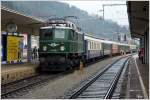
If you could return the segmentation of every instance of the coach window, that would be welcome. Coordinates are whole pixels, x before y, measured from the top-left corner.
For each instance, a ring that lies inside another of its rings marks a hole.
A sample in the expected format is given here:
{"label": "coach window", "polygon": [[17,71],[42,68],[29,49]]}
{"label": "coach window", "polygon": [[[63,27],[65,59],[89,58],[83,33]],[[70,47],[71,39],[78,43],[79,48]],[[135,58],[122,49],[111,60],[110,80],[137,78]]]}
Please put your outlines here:
{"label": "coach window", "polygon": [[93,49],[93,42],[91,40],[91,49]]}
{"label": "coach window", "polygon": [[90,42],[91,46],[91,50],[92,48],[92,41]]}
{"label": "coach window", "polygon": [[89,50],[91,48],[90,45],[90,41],[88,41],[89,46]]}
{"label": "coach window", "polygon": [[94,40],[93,42],[93,50],[94,48]]}
{"label": "coach window", "polygon": [[92,50],[93,48],[93,41],[92,43]]}
{"label": "coach window", "polygon": [[96,43],[96,48],[98,51],[98,43]]}
{"label": "coach window", "polygon": [[102,43],[99,44],[99,48],[101,51],[101,47]]}
{"label": "coach window", "polygon": [[91,40],[91,49],[93,49],[93,42]]}
{"label": "coach window", "polygon": [[93,42],[93,49],[95,49],[95,42]]}
{"label": "coach window", "polygon": [[95,49],[95,42],[93,42],[93,49]]}
{"label": "coach window", "polygon": [[90,41],[87,41],[89,49],[88,47],[89,50],[90,48]]}
{"label": "coach window", "polygon": [[90,47],[91,50],[91,41],[89,41]]}
{"label": "coach window", "polygon": [[91,42],[91,50],[92,48],[92,40]]}
{"label": "coach window", "polygon": [[97,48],[97,41],[96,43],[96,50]]}
{"label": "coach window", "polygon": [[89,42],[89,41],[87,41],[87,48],[89,51],[89,45],[90,47]]}
{"label": "coach window", "polygon": [[92,48],[92,40],[91,42],[91,50]]}
{"label": "coach window", "polygon": [[96,51],[97,49],[97,44],[99,43],[96,43]]}
{"label": "coach window", "polygon": [[99,49],[101,50],[102,43],[99,44]]}

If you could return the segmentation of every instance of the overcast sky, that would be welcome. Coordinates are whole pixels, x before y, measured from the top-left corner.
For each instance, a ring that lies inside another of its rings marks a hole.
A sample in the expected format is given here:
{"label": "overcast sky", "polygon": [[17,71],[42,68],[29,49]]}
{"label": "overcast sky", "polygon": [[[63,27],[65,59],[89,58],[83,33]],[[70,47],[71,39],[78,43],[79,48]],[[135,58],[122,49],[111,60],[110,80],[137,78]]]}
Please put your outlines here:
{"label": "overcast sky", "polygon": [[[70,0],[66,0],[64,1],[60,1],[63,2],[67,3],[71,6],[72,5],[76,6],[76,7],[88,12],[90,15],[94,14],[98,14],[99,16],[103,16],[103,12],[101,11],[99,11],[103,9],[102,6],[104,4],[126,4],[126,1],[93,1],[95,0],[91,1],[82,1],[78,0],[74,1],[72,0],[68,1]],[[120,5],[118,6],[105,6],[104,13],[105,19],[110,19],[116,22],[121,25],[128,25],[128,22],[127,9],[126,5]]]}

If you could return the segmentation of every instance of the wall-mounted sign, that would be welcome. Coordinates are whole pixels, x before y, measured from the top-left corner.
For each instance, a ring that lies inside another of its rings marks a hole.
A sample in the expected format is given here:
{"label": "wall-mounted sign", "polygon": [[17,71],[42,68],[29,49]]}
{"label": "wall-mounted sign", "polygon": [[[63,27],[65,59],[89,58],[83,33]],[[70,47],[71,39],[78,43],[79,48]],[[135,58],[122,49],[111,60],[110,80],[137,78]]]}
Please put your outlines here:
{"label": "wall-mounted sign", "polygon": [[20,48],[21,49],[20,47],[21,37],[15,36],[7,36],[7,61],[10,61],[19,60],[21,56],[20,54],[21,52]]}

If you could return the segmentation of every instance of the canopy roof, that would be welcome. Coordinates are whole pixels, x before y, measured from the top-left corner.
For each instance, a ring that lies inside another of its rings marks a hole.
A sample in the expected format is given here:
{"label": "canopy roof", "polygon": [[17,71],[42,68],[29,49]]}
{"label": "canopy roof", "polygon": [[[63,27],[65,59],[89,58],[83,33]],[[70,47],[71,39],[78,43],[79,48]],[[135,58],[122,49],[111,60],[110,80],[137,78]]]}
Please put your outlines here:
{"label": "canopy roof", "polygon": [[21,26],[34,27],[40,27],[41,24],[44,23],[44,20],[31,16],[28,16],[20,13],[14,10],[7,8],[3,6],[1,6],[1,17],[2,25],[6,25],[9,21],[12,21],[16,24]]}
{"label": "canopy roof", "polygon": [[145,32],[148,30],[149,26],[149,1],[128,1],[127,4],[128,11],[129,23],[131,32],[131,36],[134,38],[138,38],[143,37]]}

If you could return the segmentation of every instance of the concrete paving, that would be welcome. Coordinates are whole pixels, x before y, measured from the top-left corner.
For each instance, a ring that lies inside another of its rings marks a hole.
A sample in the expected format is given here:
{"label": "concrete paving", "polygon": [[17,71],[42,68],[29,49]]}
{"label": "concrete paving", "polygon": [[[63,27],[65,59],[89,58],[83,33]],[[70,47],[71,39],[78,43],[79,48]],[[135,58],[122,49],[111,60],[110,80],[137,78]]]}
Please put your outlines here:
{"label": "concrete paving", "polygon": [[139,60],[137,55],[134,55],[132,59],[130,60],[129,67],[128,79],[127,86],[127,90],[126,97],[124,98],[133,99],[148,99],[149,89],[149,66],[142,64],[140,60]]}
{"label": "concrete paving", "polygon": [[149,65],[147,64],[142,64],[142,61],[139,60],[137,55],[133,57],[135,58],[133,59],[135,59],[140,73],[143,83],[144,86],[148,96],[149,98]]}

